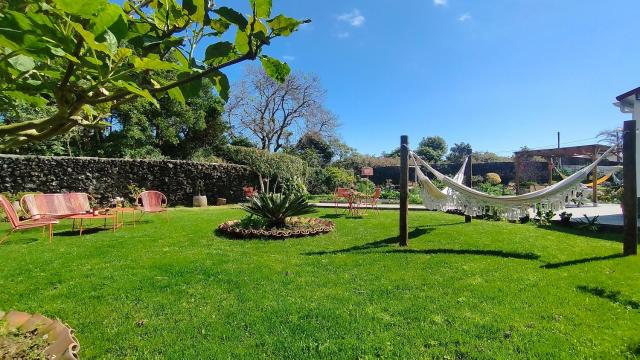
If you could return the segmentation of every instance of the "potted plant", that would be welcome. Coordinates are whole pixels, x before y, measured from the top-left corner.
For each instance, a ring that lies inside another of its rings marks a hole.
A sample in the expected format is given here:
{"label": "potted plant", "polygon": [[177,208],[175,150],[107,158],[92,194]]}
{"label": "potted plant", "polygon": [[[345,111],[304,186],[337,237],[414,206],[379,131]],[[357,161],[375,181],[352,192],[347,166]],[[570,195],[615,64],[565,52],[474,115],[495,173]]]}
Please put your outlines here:
{"label": "potted plant", "polygon": [[204,184],[202,180],[198,180],[195,187],[196,191],[196,195],[193,196],[193,207],[207,207],[207,199],[206,195],[201,195]]}

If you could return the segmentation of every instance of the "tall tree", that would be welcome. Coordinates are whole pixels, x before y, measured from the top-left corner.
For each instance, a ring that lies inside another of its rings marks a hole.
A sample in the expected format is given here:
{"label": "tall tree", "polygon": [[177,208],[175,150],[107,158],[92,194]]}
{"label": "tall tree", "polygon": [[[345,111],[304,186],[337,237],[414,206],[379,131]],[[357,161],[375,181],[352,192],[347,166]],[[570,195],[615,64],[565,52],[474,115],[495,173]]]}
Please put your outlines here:
{"label": "tall tree", "polygon": [[419,143],[416,153],[427,161],[435,163],[441,162],[443,158],[447,151],[447,144],[445,140],[439,136],[430,136],[422,139]]}
{"label": "tall tree", "polygon": [[465,159],[467,157],[472,154],[473,150],[470,144],[462,142],[463,143],[458,143],[454,144],[454,146],[450,148],[450,151],[446,158],[448,162],[457,163],[462,163]]}
{"label": "tall tree", "polygon": [[143,100],[139,100],[124,105],[115,110],[110,120],[114,125],[114,130],[103,140],[101,147],[106,148],[105,155],[116,157],[165,157],[177,159],[190,159],[196,151],[205,150],[213,151],[217,148],[226,144],[227,140],[224,134],[226,130],[226,123],[222,117],[224,102],[212,94],[213,86],[209,81],[205,80],[199,95],[191,98],[182,103],[174,100],[168,96],[164,96],[159,99],[159,109]]}
{"label": "tall tree", "polygon": [[262,69],[254,67],[248,67],[245,79],[235,86],[232,95],[226,107],[226,115],[234,134],[245,134],[255,139],[262,150],[276,152],[285,146],[296,142],[296,137],[310,132],[321,134],[326,137],[332,136],[337,125],[336,117],[323,106],[325,91],[321,86],[318,77],[302,74],[291,74],[281,83],[275,81]]}
{"label": "tall tree", "polygon": [[293,149],[296,154],[306,160],[311,158],[314,160],[306,162],[312,167],[323,167],[328,166],[335,154],[330,143],[324,140],[321,134],[315,132],[311,132],[303,135],[298,141]]}
{"label": "tall tree", "polygon": [[[246,16],[228,7],[219,7],[209,0],[182,0],[181,5],[175,0],[125,0],[121,6],[105,0],[24,0],[3,2],[0,20],[0,114],[20,103],[36,107],[52,106],[55,110],[52,114],[38,119],[9,123],[4,118],[0,124],[0,150],[5,150],[67,133],[78,126],[89,128],[109,126],[104,121],[112,109],[137,98],[143,98],[156,105],[158,96],[166,94],[180,101],[197,94],[204,78],[211,79],[222,98],[228,98],[229,86],[227,78],[221,70],[244,61],[259,59],[268,75],[283,82],[290,72],[287,65],[262,53],[274,38],[291,35],[304,22],[281,15],[271,17],[271,0],[250,0],[251,14]],[[166,82],[157,74],[169,70],[179,73],[177,80]],[[231,29],[235,29],[234,43],[219,39]],[[205,49],[199,49],[202,39],[217,39]],[[196,54],[205,54],[197,59]]]}

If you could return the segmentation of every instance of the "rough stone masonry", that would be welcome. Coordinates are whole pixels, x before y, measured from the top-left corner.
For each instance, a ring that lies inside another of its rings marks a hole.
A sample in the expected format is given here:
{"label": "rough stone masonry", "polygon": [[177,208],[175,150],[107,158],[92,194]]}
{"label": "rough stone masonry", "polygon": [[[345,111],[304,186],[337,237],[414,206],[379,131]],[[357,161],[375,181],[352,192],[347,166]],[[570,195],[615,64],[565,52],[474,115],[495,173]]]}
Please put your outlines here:
{"label": "rough stone masonry", "polygon": [[233,164],[217,164],[170,160],[136,160],[78,157],[55,157],[0,155],[0,191],[15,194],[19,192],[41,192],[45,193],[84,192],[91,194],[100,204],[105,204],[115,197],[128,197],[130,184],[150,190],[157,190],[162,192],[168,197],[169,205],[191,205],[193,195],[196,195],[198,181],[202,181],[202,195],[207,195],[210,203],[214,203],[216,198],[224,198],[231,203],[243,201],[243,186],[256,186],[258,182],[257,175],[247,167]]}

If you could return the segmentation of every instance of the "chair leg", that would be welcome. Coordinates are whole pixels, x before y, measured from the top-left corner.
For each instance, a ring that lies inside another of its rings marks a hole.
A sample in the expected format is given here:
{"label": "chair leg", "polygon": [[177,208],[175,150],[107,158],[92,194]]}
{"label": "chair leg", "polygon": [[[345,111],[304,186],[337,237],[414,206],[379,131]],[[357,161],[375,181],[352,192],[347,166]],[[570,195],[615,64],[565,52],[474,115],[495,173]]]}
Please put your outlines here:
{"label": "chair leg", "polygon": [[80,236],[82,236],[83,230],[83,220],[82,218],[80,219],[79,232]]}
{"label": "chair leg", "polygon": [[76,221],[76,219],[73,219],[72,227],[72,231],[75,231]]}
{"label": "chair leg", "polygon": [[10,230],[12,231],[10,231],[1,238],[0,239],[0,244],[4,242],[4,241],[8,239],[8,237],[16,230],[12,229]]}
{"label": "chair leg", "polygon": [[49,224],[49,243],[52,243],[53,233],[53,224]]}

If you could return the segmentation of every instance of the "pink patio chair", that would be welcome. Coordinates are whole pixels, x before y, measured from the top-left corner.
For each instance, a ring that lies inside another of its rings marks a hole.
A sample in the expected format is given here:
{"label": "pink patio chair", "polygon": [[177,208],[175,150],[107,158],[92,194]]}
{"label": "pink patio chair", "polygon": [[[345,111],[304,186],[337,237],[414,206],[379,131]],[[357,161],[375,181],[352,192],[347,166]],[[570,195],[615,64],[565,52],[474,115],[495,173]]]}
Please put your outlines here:
{"label": "pink patio chair", "polygon": [[13,232],[28,229],[42,227],[44,233],[45,228],[49,226],[49,242],[51,242],[53,237],[53,225],[58,223],[58,221],[54,219],[31,219],[23,221],[20,221],[16,212],[10,201],[4,196],[0,195],[0,203],[8,219],[11,226],[11,232],[0,239],[0,243],[4,242]]}
{"label": "pink patio chair", "polygon": [[374,192],[370,197],[366,197],[361,200],[360,205],[361,206],[365,209],[368,207],[373,210],[377,210],[375,211],[379,213],[379,209],[377,205],[381,195],[381,189],[380,187],[376,187]]}
{"label": "pink patio chair", "polygon": [[336,212],[339,207],[340,201],[342,198],[347,200],[348,202],[348,208],[351,208],[352,204],[353,195],[353,191],[351,189],[338,187],[335,191],[333,195],[333,199]]}
{"label": "pink patio chair", "polygon": [[152,213],[167,212],[167,221],[168,219],[167,204],[168,202],[167,197],[162,193],[158,191],[145,191],[138,195],[136,203],[137,205],[142,207],[142,213],[141,217],[146,213]]}

